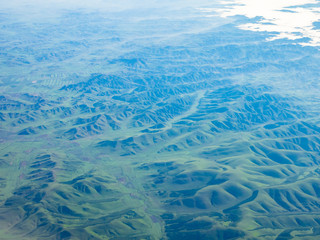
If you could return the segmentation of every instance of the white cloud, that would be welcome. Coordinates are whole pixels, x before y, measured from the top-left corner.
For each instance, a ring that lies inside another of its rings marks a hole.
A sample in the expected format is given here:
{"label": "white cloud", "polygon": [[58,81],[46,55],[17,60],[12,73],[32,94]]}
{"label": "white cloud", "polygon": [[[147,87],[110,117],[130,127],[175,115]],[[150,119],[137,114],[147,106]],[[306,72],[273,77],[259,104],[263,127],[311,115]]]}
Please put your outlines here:
{"label": "white cloud", "polygon": [[[300,43],[303,45],[320,46],[320,31],[314,28],[313,23],[320,20],[320,7],[314,7],[320,2],[317,0],[232,0],[230,1],[223,1],[224,7],[219,9],[199,9],[207,14],[214,12],[225,18],[227,17],[239,15],[245,16],[249,18],[254,18],[258,17],[261,19],[255,22],[239,25],[239,28],[246,30],[257,31],[276,32],[275,36],[269,38],[268,40],[272,40],[285,38],[293,40],[304,38],[310,38],[309,42]],[[307,7],[305,5],[307,4],[314,4]]]}

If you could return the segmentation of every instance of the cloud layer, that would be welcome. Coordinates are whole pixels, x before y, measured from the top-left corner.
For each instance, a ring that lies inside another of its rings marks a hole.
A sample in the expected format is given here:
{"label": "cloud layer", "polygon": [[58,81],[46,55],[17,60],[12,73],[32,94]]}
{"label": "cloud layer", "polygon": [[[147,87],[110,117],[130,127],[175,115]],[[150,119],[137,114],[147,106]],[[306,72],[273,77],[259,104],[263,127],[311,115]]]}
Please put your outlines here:
{"label": "cloud layer", "polygon": [[314,23],[320,21],[320,10],[319,1],[315,0],[259,0],[261,1],[253,0],[234,0],[230,1],[223,1],[224,7],[219,9],[200,9],[207,14],[214,12],[223,17],[229,17],[238,15],[245,16],[252,19],[259,18],[257,22],[239,25],[239,29],[254,31],[260,31],[274,33],[274,36],[269,38],[268,40],[282,39],[284,38],[294,40],[305,38],[309,38],[308,41],[301,43],[302,45],[319,46],[320,44],[320,30],[315,28]]}

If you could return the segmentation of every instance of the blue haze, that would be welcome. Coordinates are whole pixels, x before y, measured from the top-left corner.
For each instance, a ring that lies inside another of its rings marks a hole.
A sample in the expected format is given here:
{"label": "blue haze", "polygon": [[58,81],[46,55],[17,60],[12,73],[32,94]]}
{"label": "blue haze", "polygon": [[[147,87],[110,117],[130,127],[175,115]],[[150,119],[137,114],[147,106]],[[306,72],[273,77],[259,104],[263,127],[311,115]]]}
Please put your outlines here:
{"label": "blue haze", "polygon": [[[320,235],[320,197],[319,174],[320,154],[319,83],[320,55],[318,46],[307,46],[312,39],[305,37],[294,40],[283,38],[270,41],[278,32],[244,30],[239,27],[244,24],[260,22],[261,18],[250,18],[238,15],[223,18],[216,12],[209,16],[203,9],[226,9],[222,3],[205,1],[149,2],[142,1],[113,3],[100,1],[89,4],[84,1],[77,4],[73,2],[41,3],[34,1],[27,3],[14,1],[0,6],[0,74],[0,143],[0,239],[218,239],[318,239]],[[314,29],[319,30],[319,22],[313,22]]]}

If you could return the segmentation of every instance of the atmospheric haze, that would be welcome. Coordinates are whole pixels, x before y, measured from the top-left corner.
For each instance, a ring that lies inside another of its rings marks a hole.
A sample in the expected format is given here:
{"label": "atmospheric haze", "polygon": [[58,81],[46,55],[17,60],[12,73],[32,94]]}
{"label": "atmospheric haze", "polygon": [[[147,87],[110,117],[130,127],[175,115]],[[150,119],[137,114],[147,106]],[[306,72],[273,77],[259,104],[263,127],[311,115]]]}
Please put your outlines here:
{"label": "atmospheric haze", "polygon": [[312,240],[320,238],[320,162],[319,1],[266,1],[220,1],[72,1],[22,1],[14,0],[0,4],[0,221],[0,239],[46,240],[51,239],[102,239],[199,240],[216,239],[276,240],[291,239]]}

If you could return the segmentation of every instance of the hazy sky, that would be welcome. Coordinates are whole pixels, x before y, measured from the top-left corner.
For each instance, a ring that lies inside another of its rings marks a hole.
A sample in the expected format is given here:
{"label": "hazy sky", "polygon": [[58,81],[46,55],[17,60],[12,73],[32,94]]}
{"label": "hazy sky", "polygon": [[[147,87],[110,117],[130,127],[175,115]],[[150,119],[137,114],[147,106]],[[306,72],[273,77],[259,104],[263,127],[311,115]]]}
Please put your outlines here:
{"label": "hazy sky", "polygon": [[44,1],[40,0],[16,0],[8,1],[0,0],[0,8],[8,8],[15,9],[24,8],[27,6],[40,9],[51,8],[51,10],[64,9],[85,9],[89,10],[110,11],[118,11],[132,9],[158,8],[165,7],[176,8],[195,7],[211,5],[220,1],[198,0],[119,0],[115,1],[107,0],[48,0]]}

